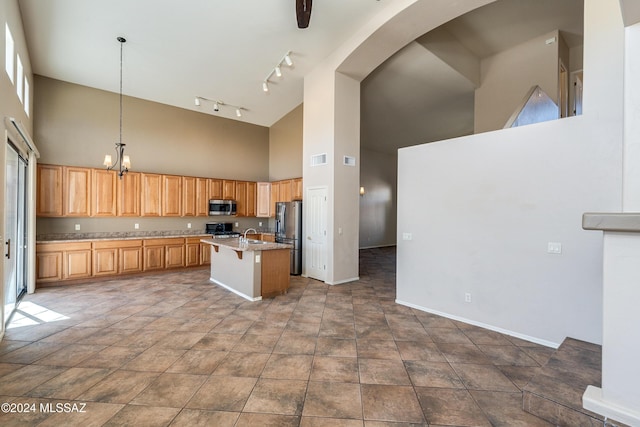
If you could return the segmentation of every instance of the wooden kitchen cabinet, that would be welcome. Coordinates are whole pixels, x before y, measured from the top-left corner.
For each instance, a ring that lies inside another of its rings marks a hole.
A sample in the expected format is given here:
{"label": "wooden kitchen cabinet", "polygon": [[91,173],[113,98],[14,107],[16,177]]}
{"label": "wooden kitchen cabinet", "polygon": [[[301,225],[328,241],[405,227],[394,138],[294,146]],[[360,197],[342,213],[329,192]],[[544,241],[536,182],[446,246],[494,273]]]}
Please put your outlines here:
{"label": "wooden kitchen cabinet", "polygon": [[50,244],[38,244],[36,247],[36,283],[57,282],[63,280],[63,251],[61,246]]}
{"label": "wooden kitchen cabinet", "polygon": [[63,197],[62,193],[63,179],[62,166],[43,164],[37,164],[36,215],[44,217],[59,217],[63,215]]}
{"label": "wooden kitchen cabinet", "polygon": [[211,255],[212,245],[204,243],[200,243],[200,265],[209,265],[211,262]]}
{"label": "wooden kitchen cabinet", "polygon": [[75,242],[73,243],[64,243],[63,258],[63,279],[81,279],[91,277],[92,273],[92,263],[91,242]]}
{"label": "wooden kitchen cabinet", "polygon": [[119,269],[118,266],[118,241],[101,241],[99,242],[93,242],[92,246],[93,248],[93,276],[113,275],[118,274]]}
{"label": "wooden kitchen cabinet", "polygon": [[162,216],[182,216],[182,177],[173,175],[162,175]]}
{"label": "wooden kitchen cabinet", "polygon": [[241,181],[235,181],[235,195],[231,199],[236,200],[236,216],[243,217],[247,216],[247,182]]}
{"label": "wooden kitchen cabinet", "polygon": [[226,200],[228,199],[231,200],[235,199],[236,189],[236,181],[232,180],[223,180],[222,185],[223,186],[222,190],[222,198]]}
{"label": "wooden kitchen cabinet", "polygon": [[281,200],[279,199],[280,195],[280,183],[278,182],[272,182],[271,184],[270,199],[270,217],[275,217],[276,213],[276,203]]}
{"label": "wooden kitchen cabinet", "polygon": [[92,263],[91,242],[58,242],[56,243],[41,243],[36,245],[36,283],[42,283],[55,282],[67,280],[89,278],[92,274]]}
{"label": "wooden kitchen cabinet", "polygon": [[145,239],[143,242],[143,271],[150,271],[164,269],[165,267],[165,239],[161,238],[156,239]]}
{"label": "wooden kitchen cabinet", "polygon": [[143,270],[142,259],[142,240],[134,239],[136,240],[113,240],[97,241],[92,243],[93,253],[93,276],[124,274],[141,272]]}
{"label": "wooden kitchen cabinet", "polygon": [[267,182],[256,182],[256,217],[269,217],[271,212],[270,207],[271,183]]}
{"label": "wooden kitchen cabinet", "polygon": [[204,178],[196,178],[196,205],[195,216],[208,216],[208,205],[210,189],[210,179]]}
{"label": "wooden kitchen cabinet", "polygon": [[116,215],[117,185],[118,176],[116,172],[103,169],[91,169],[91,175],[92,191],[93,197],[91,197],[91,216],[98,217],[108,217]]}
{"label": "wooden kitchen cabinet", "polygon": [[185,266],[185,238],[166,238],[165,241],[165,268],[180,268]]}
{"label": "wooden kitchen cabinet", "polygon": [[191,238],[189,237],[185,239],[185,266],[195,266],[200,265],[201,261],[200,251],[202,250],[200,241],[201,237],[197,237]]}
{"label": "wooden kitchen cabinet", "polygon": [[141,194],[141,216],[161,216],[162,182],[162,175],[142,173],[141,176],[141,185],[142,189]]}
{"label": "wooden kitchen cabinet", "polygon": [[297,178],[292,180],[292,200],[303,200],[303,182],[302,178]]}
{"label": "wooden kitchen cabinet", "polygon": [[223,180],[219,179],[209,179],[209,199],[222,199],[223,197]]}
{"label": "wooden kitchen cabinet", "polygon": [[63,166],[63,216],[88,217],[90,213],[91,187],[91,169],[87,168]]}
{"label": "wooden kitchen cabinet", "polygon": [[117,216],[131,217],[140,216],[141,214],[141,173],[129,172],[122,177],[123,178],[117,180],[117,193],[116,212]]}
{"label": "wooden kitchen cabinet", "polygon": [[143,251],[142,240],[128,240],[126,241],[121,241],[118,254],[118,263],[119,265],[118,274],[138,273],[143,271]]}
{"label": "wooden kitchen cabinet", "polygon": [[283,180],[279,182],[279,194],[278,201],[283,202],[288,202],[292,201],[292,181],[294,180]]}
{"label": "wooden kitchen cabinet", "polygon": [[197,191],[196,187],[197,179],[194,177],[182,177],[182,216],[196,216],[197,206]]}
{"label": "wooden kitchen cabinet", "polygon": [[256,217],[257,201],[256,199],[257,195],[256,193],[257,189],[257,182],[247,182],[246,205],[246,216],[251,217]]}

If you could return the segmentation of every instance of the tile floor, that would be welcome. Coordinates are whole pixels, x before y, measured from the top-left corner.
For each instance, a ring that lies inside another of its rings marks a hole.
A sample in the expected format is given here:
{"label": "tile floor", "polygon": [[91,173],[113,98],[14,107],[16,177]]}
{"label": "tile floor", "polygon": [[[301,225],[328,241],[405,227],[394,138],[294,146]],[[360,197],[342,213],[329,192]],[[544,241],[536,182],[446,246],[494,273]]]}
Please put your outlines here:
{"label": "tile floor", "polygon": [[550,425],[522,410],[522,388],[550,357],[552,349],[395,304],[395,248],[362,250],[359,282],[335,286],[300,277],[292,278],[289,294],[260,302],[250,302],[208,282],[208,270],[194,270],[63,287],[45,288],[24,298],[21,308],[30,314],[15,321],[25,325],[8,329],[0,347],[0,401],[23,413],[0,413],[0,425],[5,426],[244,426],[391,426],[414,425],[447,426],[541,426]]}

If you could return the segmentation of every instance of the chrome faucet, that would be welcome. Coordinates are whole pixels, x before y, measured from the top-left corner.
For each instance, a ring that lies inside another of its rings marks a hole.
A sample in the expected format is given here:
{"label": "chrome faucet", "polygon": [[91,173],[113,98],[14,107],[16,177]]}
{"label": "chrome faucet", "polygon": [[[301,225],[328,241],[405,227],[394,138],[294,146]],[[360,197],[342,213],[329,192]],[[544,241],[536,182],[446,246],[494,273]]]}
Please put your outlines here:
{"label": "chrome faucet", "polygon": [[257,234],[257,230],[254,228],[248,228],[250,229],[246,229],[241,240],[242,243],[247,243],[248,241],[246,236],[249,231],[252,231]]}

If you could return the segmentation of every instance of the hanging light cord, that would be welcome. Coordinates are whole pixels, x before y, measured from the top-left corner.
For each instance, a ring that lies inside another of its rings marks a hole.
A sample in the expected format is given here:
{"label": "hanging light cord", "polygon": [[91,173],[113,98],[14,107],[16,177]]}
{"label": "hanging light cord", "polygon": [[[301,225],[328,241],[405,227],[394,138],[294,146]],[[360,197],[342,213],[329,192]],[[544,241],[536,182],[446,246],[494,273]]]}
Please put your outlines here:
{"label": "hanging light cord", "polygon": [[120,124],[119,133],[119,142],[122,143],[122,139],[123,117],[123,43],[127,41],[122,37],[118,37],[118,41],[121,43],[120,62],[120,84],[119,91],[120,115],[119,120]]}

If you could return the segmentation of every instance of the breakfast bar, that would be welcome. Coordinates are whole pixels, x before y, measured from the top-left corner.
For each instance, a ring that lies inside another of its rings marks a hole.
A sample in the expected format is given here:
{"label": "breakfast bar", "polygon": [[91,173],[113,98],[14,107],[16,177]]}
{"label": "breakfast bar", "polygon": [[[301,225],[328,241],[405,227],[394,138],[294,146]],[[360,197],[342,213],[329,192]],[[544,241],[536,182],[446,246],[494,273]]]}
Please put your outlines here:
{"label": "breakfast bar", "polygon": [[202,243],[211,245],[211,281],[249,300],[254,301],[272,297],[286,293],[289,286],[290,262],[290,255],[291,245],[255,240],[249,240],[245,242],[237,238],[220,239],[210,238],[201,240]]}

